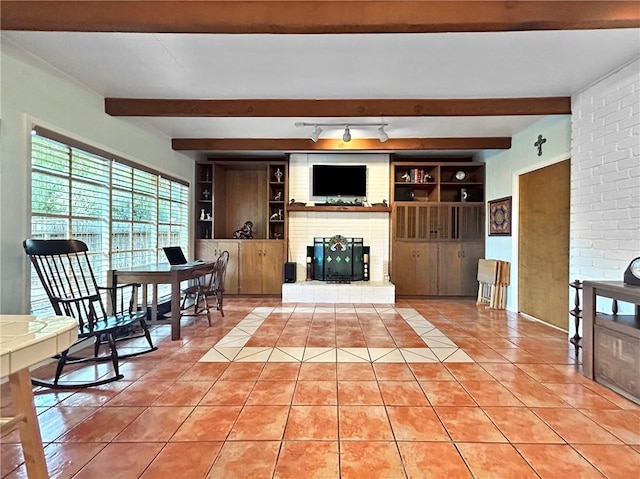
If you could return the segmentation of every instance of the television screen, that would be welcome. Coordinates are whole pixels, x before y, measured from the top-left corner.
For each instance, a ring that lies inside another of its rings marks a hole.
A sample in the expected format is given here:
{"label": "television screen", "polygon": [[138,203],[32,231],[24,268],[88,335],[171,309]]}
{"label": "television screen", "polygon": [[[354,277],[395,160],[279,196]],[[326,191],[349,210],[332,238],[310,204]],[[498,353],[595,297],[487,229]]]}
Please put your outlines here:
{"label": "television screen", "polygon": [[366,165],[359,166],[329,165],[313,165],[312,192],[313,196],[333,197],[338,196],[366,197]]}

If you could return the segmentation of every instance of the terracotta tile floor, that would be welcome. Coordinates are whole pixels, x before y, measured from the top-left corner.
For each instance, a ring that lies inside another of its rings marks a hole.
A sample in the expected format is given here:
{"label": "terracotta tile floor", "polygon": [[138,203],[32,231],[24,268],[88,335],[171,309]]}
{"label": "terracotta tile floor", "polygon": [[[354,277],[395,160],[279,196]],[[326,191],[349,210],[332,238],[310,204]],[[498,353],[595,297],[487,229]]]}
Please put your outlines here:
{"label": "terracotta tile floor", "polygon": [[[189,478],[365,479],[386,478],[438,479],[489,478],[634,478],[640,476],[640,407],[582,376],[566,334],[514,314],[477,307],[473,300],[409,300],[390,305],[283,305],[277,299],[228,298],[224,317],[208,327],[205,318],[184,318],[182,340],[171,342],[168,324],[152,327],[159,350],[123,363],[124,380],[91,389],[54,391],[36,390],[36,402],[50,475],[56,478]],[[2,478],[27,477],[16,430],[1,437],[0,473]],[[84,379],[108,373],[108,363],[72,371],[67,378]],[[3,416],[13,409],[5,384],[1,390]],[[48,366],[34,373],[42,377],[52,372]]]}

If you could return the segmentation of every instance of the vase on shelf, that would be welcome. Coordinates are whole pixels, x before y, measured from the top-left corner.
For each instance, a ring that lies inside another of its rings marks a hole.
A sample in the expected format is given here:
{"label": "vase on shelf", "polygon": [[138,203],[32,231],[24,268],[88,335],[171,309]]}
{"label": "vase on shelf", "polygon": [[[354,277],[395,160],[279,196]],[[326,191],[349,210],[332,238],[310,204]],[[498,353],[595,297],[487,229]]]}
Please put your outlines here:
{"label": "vase on shelf", "polygon": [[200,220],[205,220],[206,218],[205,209],[201,209]]}

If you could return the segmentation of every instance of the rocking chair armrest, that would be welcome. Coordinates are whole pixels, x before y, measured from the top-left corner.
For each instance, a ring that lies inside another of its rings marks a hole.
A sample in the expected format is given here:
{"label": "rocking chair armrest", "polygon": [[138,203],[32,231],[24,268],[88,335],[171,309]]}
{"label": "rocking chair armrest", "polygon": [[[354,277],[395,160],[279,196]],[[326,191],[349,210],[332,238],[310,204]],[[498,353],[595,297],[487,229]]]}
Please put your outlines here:
{"label": "rocking chair armrest", "polygon": [[89,295],[79,296],[71,298],[51,297],[51,300],[61,304],[68,304],[77,303],[85,300],[96,301],[100,299],[99,295],[95,294],[91,294]]}

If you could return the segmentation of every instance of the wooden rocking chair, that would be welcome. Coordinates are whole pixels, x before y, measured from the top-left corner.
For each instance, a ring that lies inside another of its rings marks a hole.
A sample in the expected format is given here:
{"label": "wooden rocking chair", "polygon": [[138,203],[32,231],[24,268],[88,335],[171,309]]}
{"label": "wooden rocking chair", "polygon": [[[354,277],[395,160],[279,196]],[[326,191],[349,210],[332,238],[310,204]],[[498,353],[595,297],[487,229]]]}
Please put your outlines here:
{"label": "wooden rocking chair", "polygon": [[[71,348],[92,337],[94,341],[93,355],[71,356],[68,349],[53,357],[57,360],[55,375],[53,382],[32,378],[32,384],[56,389],[67,388],[79,388],[95,386],[118,380],[124,377],[119,371],[119,360],[156,350],[146,324],[146,311],[134,311],[139,284],[132,283],[111,288],[98,286],[87,254],[88,248],[84,242],[77,240],[40,240],[28,239],[23,242],[23,246],[35,269],[56,314],[76,318],[79,327],[78,340]],[[60,377],[66,365],[95,361],[112,361],[114,374],[106,378],[88,382],[60,382]],[[118,341],[145,337],[149,347],[141,351],[119,356],[116,345]],[[107,343],[111,354],[100,354],[100,346]],[[103,295],[110,303],[112,314],[108,314],[104,304]],[[142,329],[142,334],[131,335],[138,328]]]}

